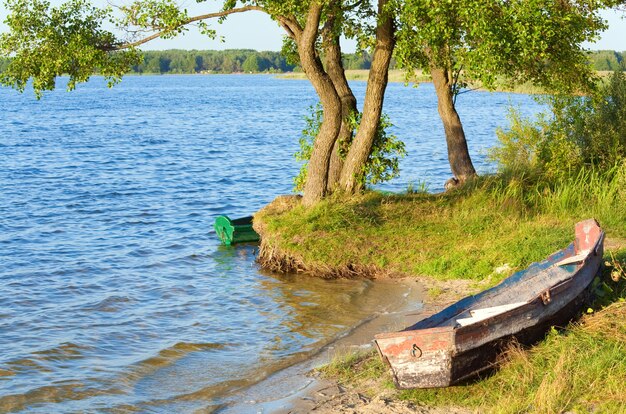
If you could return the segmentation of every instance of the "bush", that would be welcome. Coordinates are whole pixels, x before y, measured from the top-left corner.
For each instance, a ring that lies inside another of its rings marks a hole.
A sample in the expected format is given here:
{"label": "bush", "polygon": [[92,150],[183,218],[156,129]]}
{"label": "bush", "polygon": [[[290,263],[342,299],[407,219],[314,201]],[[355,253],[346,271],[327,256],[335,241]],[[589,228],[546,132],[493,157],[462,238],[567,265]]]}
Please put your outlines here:
{"label": "bush", "polygon": [[[387,181],[399,175],[399,158],[406,154],[404,143],[394,135],[387,132],[393,126],[387,115],[383,114],[381,118],[371,152],[362,175],[365,184],[374,184]],[[306,126],[299,140],[300,150],[294,154],[297,161],[303,162],[299,173],[294,179],[294,191],[303,191],[306,180],[309,160],[311,156],[314,141],[319,131],[323,118],[323,111],[320,103],[310,108],[311,114],[305,118]],[[361,118],[361,114],[356,112],[348,121],[351,125],[353,130],[357,131]],[[340,157],[345,158],[349,145],[341,145],[345,150],[340,152]]]}
{"label": "bush", "polygon": [[500,145],[490,151],[490,158],[498,162],[501,170],[527,170],[539,172],[549,179],[559,179],[577,172],[583,167],[609,168],[619,164],[626,159],[626,76],[621,72],[615,72],[608,80],[600,84],[593,95],[582,97],[552,97],[548,99],[549,106],[548,113],[543,113],[534,121],[523,119],[517,111],[512,110],[510,114],[511,125],[508,130],[497,130]]}

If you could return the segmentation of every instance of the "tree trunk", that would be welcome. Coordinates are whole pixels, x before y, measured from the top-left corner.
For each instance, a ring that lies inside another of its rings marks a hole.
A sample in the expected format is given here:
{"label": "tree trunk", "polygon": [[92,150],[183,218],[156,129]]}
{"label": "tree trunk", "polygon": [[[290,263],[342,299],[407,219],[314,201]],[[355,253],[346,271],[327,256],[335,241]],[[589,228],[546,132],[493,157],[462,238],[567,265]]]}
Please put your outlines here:
{"label": "tree trunk", "polygon": [[[330,193],[338,188],[341,172],[344,166],[344,162],[340,154],[341,151],[347,152],[352,140],[354,131],[352,126],[348,121],[351,116],[357,112],[357,101],[347,81],[342,61],[341,50],[339,40],[339,35],[330,34],[324,41],[326,69],[340,98],[341,103],[342,121],[340,130],[331,155],[328,177],[327,189]],[[329,23],[332,29],[335,21],[329,18]]]}
{"label": "tree trunk", "polygon": [[328,182],[328,173],[331,155],[341,127],[341,102],[330,76],[325,72],[316,50],[316,44],[322,7],[318,2],[311,2],[307,17],[306,25],[302,33],[297,36],[296,40],[301,64],[304,71],[319,96],[323,111],[323,120],[318,134],[315,139],[311,156],[308,165],[308,171],[302,200],[304,205],[309,206],[319,201],[325,196]]}
{"label": "tree trunk", "polygon": [[393,17],[382,11],[388,0],[378,0],[378,14],[380,18],[380,22],[376,30],[376,43],[367,85],[362,118],[356,135],[346,158],[340,179],[340,185],[343,190],[349,193],[353,193],[362,189],[364,182],[364,169],[371,152],[381,117],[385,91],[388,80],[388,72],[395,43]]}
{"label": "tree trunk", "polygon": [[455,107],[450,76],[447,70],[435,67],[431,67],[431,74],[438,100],[438,111],[444,127],[447,145],[449,162],[453,176],[459,183],[463,183],[469,178],[476,176],[476,172],[471,160],[462,124]]}

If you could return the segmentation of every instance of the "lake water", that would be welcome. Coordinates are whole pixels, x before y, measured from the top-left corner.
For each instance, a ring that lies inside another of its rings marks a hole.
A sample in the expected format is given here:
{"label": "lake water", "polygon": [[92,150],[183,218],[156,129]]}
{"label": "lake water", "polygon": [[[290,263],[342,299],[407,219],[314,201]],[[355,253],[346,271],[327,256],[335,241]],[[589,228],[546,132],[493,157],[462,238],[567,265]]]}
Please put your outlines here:
{"label": "lake water", "polygon": [[[401,293],[388,285],[363,281],[326,281],[264,273],[254,264],[255,246],[220,247],[211,226],[215,216],[224,213],[234,217],[251,214],[280,194],[289,193],[299,167],[293,158],[304,116],[317,99],[309,83],[266,76],[213,75],[209,76],[131,76],[111,90],[98,77],[69,94],[61,88],[36,102],[31,92],[21,95],[7,88],[0,91],[0,411],[55,412],[113,411],[188,412],[214,409],[228,403],[230,395],[313,353],[372,314],[394,303]],[[385,109],[395,125],[394,132],[407,143],[408,156],[401,162],[402,176],[382,188],[405,191],[409,183],[425,182],[430,190],[439,191],[450,174],[433,88],[429,83],[416,89],[392,83],[388,89]],[[540,107],[529,96],[476,92],[460,95],[458,104],[478,171],[492,171],[482,152],[495,143],[495,128],[505,125],[508,105],[520,106],[525,114],[535,113]],[[361,102],[366,84],[354,82],[354,90]]]}

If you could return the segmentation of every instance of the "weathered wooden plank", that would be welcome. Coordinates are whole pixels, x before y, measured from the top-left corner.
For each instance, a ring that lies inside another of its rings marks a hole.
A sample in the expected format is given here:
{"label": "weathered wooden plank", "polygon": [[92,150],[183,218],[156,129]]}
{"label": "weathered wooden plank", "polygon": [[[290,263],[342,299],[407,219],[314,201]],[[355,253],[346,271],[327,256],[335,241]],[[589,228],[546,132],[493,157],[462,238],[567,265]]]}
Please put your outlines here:
{"label": "weathered wooden plank", "polygon": [[402,388],[442,386],[450,385],[450,369],[454,338],[452,328],[436,328],[419,331],[408,331],[389,334],[376,335],[375,342],[379,352],[385,362],[392,370],[392,376],[397,387]]}
{"label": "weathered wooden plank", "polygon": [[590,252],[588,251],[584,251],[584,252],[564,259],[556,263],[555,266],[562,266],[570,264],[577,263],[584,261],[589,254]]}

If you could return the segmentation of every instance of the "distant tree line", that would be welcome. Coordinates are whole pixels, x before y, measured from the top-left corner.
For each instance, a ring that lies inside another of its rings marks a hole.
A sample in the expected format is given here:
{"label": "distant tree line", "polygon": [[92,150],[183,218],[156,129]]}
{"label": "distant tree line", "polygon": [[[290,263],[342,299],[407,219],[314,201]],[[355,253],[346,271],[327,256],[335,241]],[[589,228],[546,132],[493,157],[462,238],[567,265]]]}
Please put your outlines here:
{"label": "distant tree line", "polygon": [[[188,74],[193,73],[259,73],[264,72],[277,73],[299,71],[298,66],[288,63],[287,59],[278,52],[268,51],[259,51],[244,49],[235,49],[219,51],[209,50],[178,50],[174,49],[161,51],[147,51],[143,53],[143,63],[132,67],[132,73]],[[344,64],[347,69],[369,69],[371,64],[371,56],[365,52],[344,55]]]}
{"label": "distant tree line", "polygon": [[[259,51],[243,49],[217,51],[213,50],[181,50],[173,49],[160,51],[143,51],[143,63],[132,66],[130,73],[141,74],[183,74],[206,73],[281,73],[301,70],[294,65],[287,62],[286,58],[282,56],[280,52],[268,51]],[[369,69],[371,64],[371,56],[366,53],[344,54],[344,64],[346,69]],[[0,72],[4,71],[10,62],[9,58],[0,57]]]}
{"label": "distant tree line", "polygon": [[[143,63],[132,66],[131,73],[142,74],[183,74],[206,73],[280,73],[301,70],[296,66],[288,63],[286,59],[279,52],[269,51],[259,51],[244,49],[235,49],[218,51],[212,50],[183,50],[174,49],[159,51],[143,51]],[[605,71],[626,70],[626,51],[622,52],[603,50],[590,52],[590,61],[596,71]],[[367,53],[354,53],[350,54],[343,54],[343,62],[345,69],[357,70],[362,69],[370,69],[371,63],[371,56]],[[4,71],[8,65],[10,59],[0,57],[0,72]],[[395,68],[395,61],[391,61],[391,68]]]}
{"label": "distant tree line", "polygon": [[132,66],[131,73],[189,74],[194,73],[216,73],[261,72],[285,72],[292,71],[294,66],[289,64],[279,52],[249,50],[245,49],[217,51],[209,50],[174,50],[148,51],[143,52],[143,63]]}
{"label": "distant tree line", "polygon": [[626,70],[626,50],[620,53],[615,51],[605,50],[596,51],[590,54],[590,60],[595,69],[599,71],[622,71]]}

